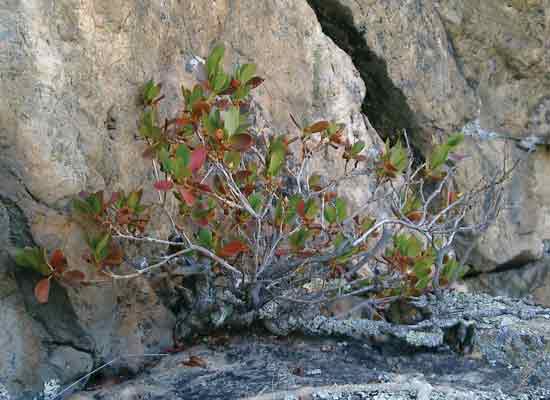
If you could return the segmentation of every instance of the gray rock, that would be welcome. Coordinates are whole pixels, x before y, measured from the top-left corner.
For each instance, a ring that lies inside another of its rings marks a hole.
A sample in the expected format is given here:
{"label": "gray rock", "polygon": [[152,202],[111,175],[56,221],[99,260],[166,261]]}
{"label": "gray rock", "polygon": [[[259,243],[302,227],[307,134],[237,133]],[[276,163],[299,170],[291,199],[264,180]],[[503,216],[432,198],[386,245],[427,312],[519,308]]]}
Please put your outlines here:
{"label": "gray rock", "polygon": [[[385,135],[392,135],[404,128],[413,133],[413,139],[422,154],[428,154],[433,143],[458,130],[463,130],[475,138],[466,142],[461,151],[471,157],[464,164],[457,183],[465,189],[482,178],[493,176],[497,167],[502,167],[503,155],[508,155],[508,164],[522,160],[506,188],[506,205],[497,222],[477,244],[471,262],[476,270],[491,271],[512,263],[519,265],[541,259],[544,240],[550,238],[550,224],[547,218],[549,193],[544,183],[549,169],[545,147],[538,153],[529,155],[513,141],[496,140],[496,136],[511,137],[520,140],[534,135],[544,138],[548,135],[550,111],[548,97],[550,90],[548,55],[549,42],[548,2],[544,0],[503,2],[499,0],[477,1],[440,0],[418,1],[393,0],[383,2],[371,0],[309,0],[316,10],[325,31],[352,56],[368,88],[363,109],[376,128]],[[488,137],[487,131],[497,134]],[[479,129],[470,129],[473,124]]]}
{"label": "gray rock", "polygon": [[[164,357],[151,369],[127,382],[79,393],[72,399],[122,399],[130,394],[152,399],[232,399],[245,398],[250,400],[287,399],[434,399],[503,399],[544,399],[550,397],[550,354],[547,343],[550,338],[550,310],[520,301],[483,295],[477,296],[452,293],[441,298],[425,298],[420,303],[431,310],[433,316],[416,327],[394,326],[394,330],[421,328],[428,331],[429,326],[447,326],[450,320],[466,320],[476,325],[471,348],[463,354],[450,351],[448,345],[455,340],[451,332],[446,333],[443,344],[435,349],[428,349],[422,344],[418,347],[409,347],[408,352],[394,342],[370,344],[360,341],[349,341],[344,347],[331,338],[292,336],[284,338],[240,336],[231,338],[226,345],[194,346],[181,353]],[[205,368],[184,367],[191,355],[199,357],[207,363]],[[309,374],[314,370],[321,370],[322,374]]]}

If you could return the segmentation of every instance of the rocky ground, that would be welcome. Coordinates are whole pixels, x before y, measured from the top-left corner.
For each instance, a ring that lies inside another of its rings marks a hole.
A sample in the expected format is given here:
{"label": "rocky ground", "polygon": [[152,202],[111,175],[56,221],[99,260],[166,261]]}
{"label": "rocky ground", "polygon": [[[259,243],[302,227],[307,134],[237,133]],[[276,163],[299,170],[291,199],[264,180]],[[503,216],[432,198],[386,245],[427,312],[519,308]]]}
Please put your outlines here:
{"label": "rocky ground", "polygon": [[[362,341],[333,337],[317,337],[291,336],[283,338],[242,332],[228,337],[223,333],[204,338],[203,343],[193,345],[178,353],[156,359],[140,374],[125,381],[91,379],[88,385],[89,389],[73,395],[70,400],[145,399],[151,400],[170,399],[286,399],[424,399],[550,399],[550,310],[521,301],[454,293],[439,299],[433,297],[424,301],[422,306],[430,310],[432,317],[416,325],[398,325],[395,329],[408,331],[407,341],[395,340],[398,335],[383,333]],[[433,348],[415,337],[429,336],[444,326],[453,326],[457,329],[445,329],[443,342]]]}

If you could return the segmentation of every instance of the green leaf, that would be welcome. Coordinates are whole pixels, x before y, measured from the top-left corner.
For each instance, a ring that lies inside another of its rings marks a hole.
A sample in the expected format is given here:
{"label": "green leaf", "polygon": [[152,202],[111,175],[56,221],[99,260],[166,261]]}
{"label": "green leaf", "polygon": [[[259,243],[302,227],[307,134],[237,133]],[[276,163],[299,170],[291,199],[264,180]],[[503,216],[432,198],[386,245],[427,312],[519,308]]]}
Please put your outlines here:
{"label": "green leaf", "polygon": [[443,144],[435,147],[434,151],[432,153],[429,161],[429,165],[430,169],[435,170],[441,166],[447,161],[450,149],[450,146],[447,144]]}
{"label": "green leaf", "polygon": [[94,215],[98,215],[102,213],[103,209],[103,191],[98,191],[100,192],[93,193],[88,196],[85,200],[89,205]]}
{"label": "green leaf", "polygon": [[238,79],[241,83],[244,86],[254,75],[256,71],[256,65],[254,64],[245,64],[239,68]]}
{"label": "green leaf", "polygon": [[47,264],[47,262],[45,258],[45,254],[43,249],[35,247],[26,247],[24,248],[17,248],[14,255],[15,261],[18,266],[31,269],[39,273],[44,276],[49,276],[51,273],[51,271]]}
{"label": "green leaf", "polygon": [[92,208],[88,202],[79,198],[74,198],[71,203],[72,205],[73,212],[78,214],[91,216],[94,215],[93,209]]}
{"label": "green leaf", "polygon": [[267,171],[268,176],[273,177],[279,174],[280,171],[283,166],[286,155],[286,148],[281,138],[277,138],[271,143],[269,153],[269,161]]}
{"label": "green leaf", "polygon": [[209,230],[205,228],[200,228],[198,234],[200,244],[204,247],[210,249],[213,247],[213,239],[212,232]]}
{"label": "green leaf", "polygon": [[330,205],[326,205],[324,211],[324,216],[328,223],[331,224],[332,224],[336,222],[337,214],[336,209],[334,206]]}
{"label": "green leaf", "polygon": [[194,104],[203,99],[204,95],[203,89],[202,86],[197,84],[194,87],[188,98],[188,100],[187,105],[189,109],[193,108]]}
{"label": "green leaf", "polygon": [[434,263],[435,259],[434,257],[426,256],[415,261],[413,269],[415,275],[418,279],[422,279],[428,276],[430,276],[432,267]]}
{"label": "green leaf", "polygon": [[216,130],[222,127],[221,120],[220,112],[218,108],[216,108],[211,110],[210,114],[208,115],[203,116],[203,124],[207,130],[209,134],[213,134]]}
{"label": "green leaf", "polygon": [[306,240],[310,237],[311,234],[310,231],[305,228],[301,228],[301,229],[289,236],[289,242],[291,246],[295,249],[301,249],[306,246],[305,245]]}
{"label": "green leaf", "polygon": [[354,143],[351,149],[351,153],[353,156],[357,156],[365,147],[365,142],[363,141],[359,141],[355,143]]}
{"label": "green leaf", "polygon": [[242,85],[237,88],[237,90],[233,93],[232,98],[234,101],[241,100],[245,99],[250,93],[250,87],[246,85]]}
{"label": "green leaf", "polygon": [[225,48],[221,44],[214,47],[211,52],[208,58],[206,63],[209,79],[214,76],[218,72],[221,60],[223,59]]}
{"label": "green leaf", "polygon": [[142,190],[137,190],[139,191],[134,191],[130,193],[128,197],[127,202],[128,207],[132,210],[135,210],[136,208],[139,204],[141,200],[142,194]]}
{"label": "green leaf", "polygon": [[146,83],[143,93],[144,101],[146,104],[152,102],[155,98],[159,96],[160,92],[160,85],[156,85],[152,79]]}
{"label": "green leaf", "polygon": [[464,134],[460,132],[459,132],[450,136],[447,141],[447,145],[451,147],[455,147],[461,144],[464,140]]}
{"label": "green leaf", "polygon": [[346,219],[347,215],[347,208],[346,204],[344,200],[338,197],[335,201],[336,212],[337,214],[337,218],[339,222],[343,222]]}
{"label": "green leaf", "polygon": [[345,239],[344,235],[340,232],[339,232],[333,240],[333,244],[335,249],[339,249],[343,243],[344,243]]}
{"label": "green leaf", "polygon": [[220,93],[227,89],[229,86],[231,82],[231,78],[222,71],[220,71],[215,75],[213,85],[212,83],[212,88],[215,93]]}
{"label": "green leaf", "polygon": [[107,233],[98,241],[93,250],[95,260],[99,263],[101,263],[108,255],[109,251],[109,247],[111,239],[111,233]]}
{"label": "green leaf", "polygon": [[251,206],[254,211],[259,212],[262,206],[262,205],[264,198],[260,194],[254,193],[248,197],[248,200]]}
{"label": "green leaf", "polygon": [[229,151],[224,154],[224,163],[229,169],[234,170],[238,169],[241,161],[241,153],[237,151]]}
{"label": "green leaf", "polygon": [[191,153],[188,147],[183,143],[181,143],[178,147],[176,151],[176,157],[182,160],[182,162],[184,167],[188,167],[190,162],[191,154]]}
{"label": "green leaf", "polygon": [[308,182],[308,184],[310,188],[312,188],[319,187],[321,183],[321,176],[317,174],[313,174],[309,177]]}
{"label": "green leaf", "polygon": [[398,141],[395,146],[391,148],[390,155],[390,161],[393,166],[400,172],[406,168],[408,162],[407,151],[402,146],[400,141]]}
{"label": "green leaf", "polygon": [[420,289],[421,290],[425,289],[429,284],[431,280],[431,277],[429,276],[422,278],[416,283],[416,288]]}
{"label": "green leaf", "polygon": [[224,127],[230,137],[236,132],[239,127],[240,123],[240,114],[239,107],[233,106],[228,109],[228,110],[223,112],[222,114],[224,122]]}
{"label": "green leaf", "polygon": [[317,217],[317,215],[319,211],[319,207],[315,200],[311,198],[306,201],[304,209],[305,211],[305,215],[306,219],[312,220]]}

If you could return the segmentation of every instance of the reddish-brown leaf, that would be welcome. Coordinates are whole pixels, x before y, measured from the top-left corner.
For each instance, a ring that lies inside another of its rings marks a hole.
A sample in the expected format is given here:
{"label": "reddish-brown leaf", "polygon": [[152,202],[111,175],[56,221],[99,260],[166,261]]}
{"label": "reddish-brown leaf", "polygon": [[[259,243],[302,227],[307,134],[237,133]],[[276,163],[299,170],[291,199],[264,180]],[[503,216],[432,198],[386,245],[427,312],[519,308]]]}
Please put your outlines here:
{"label": "reddish-brown leaf", "polygon": [[169,180],[159,180],[154,183],[155,190],[156,189],[160,191],[167,191],[171,190],[173,186],[173,182]]}
{"label": "reddish-brown leaf", "polygon": [[331,124],[327,121],[320,121],[315,123],[308,127],[304,128],[304,132],[309,133],[316,133],[321,132],[327,129],[330,125]]}
{"label": "reddish-brown leaf", "polygon": [[223,257],[232,257],[242,252],[246,252],[250,249],[245,244],[238,240],[235,240],[230,242],[226,245],[219,251],[219,255]]}
{"label": "reddish-brown leaf", "polygon": [[296,206],[296,210],[298,214],[301,218],[305,218],[305,203],[303,199],[301,200],[300,200]]}
{"label": "reddish-brown leaf", "polygon": [[83,272],[76,270],[68,270],[70,271],[66,271],[63,275],[63,278],[69,281],[74,282],[80,282],[84,280],[85,280],[85,275]]}
{"label": "reddish-brown leaf", "polygon": [[238,134],[231,136],[230,140],[230,145],[232,150],[240,151],[243,152],[247,151],[252,147],[253,143],[253,137],[248,134],[244,133],[242,134]]}
{"label": "reddish-brown leaf", "polygon": [[184,201],[188,206],[192,206],[195,202],[196,199],[192,192],[190,190],[182,188],[179,188],[179,193]]}
{"label": "reddish-brown leaf", "polygon": [[128,207],[125,207],[118,210],[117,215],[117,223],[120,225],[126,225],[130,223],[132,218],[132,214]]}
{"label": "reddish-brown leaf", "polygon": [[247,170],[239,170],[241,171],[237,171],[234,175],[236,181],[239,182],[244,182],[252,173],[251,171]]}
{"label": "reddish-brown leaf", "polygon": [[204,114],[208,114],[210,111],[210,105],[208,102],[204,101],[198,101],[200,102],[196,102],[193,106],[192,115],[195,120],[195,118],[199,118]]}
{"label": "reddish-brown leaf", "polygon": [[226,195],[228,192],[225,184],[221,178],[217,175],[215,175],[214,178],[214,187],[216,191],[223,195]]}
{"label": "reddish-brown leaf", "polygon": [[335,192],[326,192],[324,196],[326,202],[330,202],[332,200],[337,197],[337,193]]}
{"label": "reddish-brown leaf", "polygon": [[48,302],[50,287],[50,278],[44,278],[39,281],[35,287],[34,292],[36,298],[39,303],[43,304]]}
{"label": "reddish-brown leaf", "polygon": [[421,211],[414,211],[410,212],[406,215],[409,220],[413,222],[417,222],[421,220],[423,215],[423,212]]}
{"label": "reddish-brown leaf", "polygon": [[177,118],[176,121],[175,121],[178,126],[182,126],[192,124],[192,120],[188,118],[184,117],[180,118]]}
{"label": "reddish-brown leaf", "polygon": [[247,84],[249,85],[252,90],[260,85],[264,82],[264,79],[260,77],[256,76],[249,80]]}
{"label": "reddish-brown leaf", "polygon": [[108,255],[103,261],[103,265],[116,266],[120,265],[124,261],[123,258],[124,253],[123,252],[122,248],[118,245],[114,243],[112,245],[111,243],[110,251]]}
{"label": "reddish-brown leaf", "polygon": [[206,361],[202,358],[198,356],[192,355],[188,360],[183,362],[183,365],[190,367],[196,367],[205,368],[208,366],[207,365]]}
{"label": "reddish-brown leaf", "polygon": [[333,143],[338,144],[338,145],[345,144],[345,140],[343,138],[343,131],[339,131],[334,134],[330,136],[329,140]]}
{"label": "reddish-brown leaf", "polygon": [[458,200],[462,194],[463,193],[457,192],[448,192],[448,194],[447,198],[448,204],[451,204]]}
{"label": "reddish-brown leaf", "polygon": [[201,146],[192,151],[190,158],[190,164],[189,166],[192,172],[194,172],[198,170],[202,167],[206,160],[208,152],[206,148],[202,146]]}
{"label": "reddish-brown leaf", "polygon": [[67,261],[61,249],[56,249],[52,254],[49,262],[50,266],[54,269],[56,273],[63,273],[67,265]]}

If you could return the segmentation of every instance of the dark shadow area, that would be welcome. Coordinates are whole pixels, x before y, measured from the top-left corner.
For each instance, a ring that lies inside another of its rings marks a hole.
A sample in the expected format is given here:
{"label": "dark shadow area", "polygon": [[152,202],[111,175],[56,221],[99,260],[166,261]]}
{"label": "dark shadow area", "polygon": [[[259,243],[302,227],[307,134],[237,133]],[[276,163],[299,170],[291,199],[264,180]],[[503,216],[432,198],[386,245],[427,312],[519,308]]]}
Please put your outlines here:
{"label": "dark shadow area", "polygon": [[395,86],[388,74],[386,62],[372,51],[368,46],[362,34],[353,23],[353,17],[350,9],[340,4],[338,0],[307,0],[315,12],[324,32],[328,36],[351,57],[354,64],[358,70],[367,88],[366,95],[362,105],[362,111],[366,114],[376,130],[384,139],[388,137],[393,138],[397,137],[405,128],[412,138],[419,138],[419,127],[415,121],[414,114],[408,105],[405,97],[401,90]]}
{"label": "dark shadow area", "polygon": [[[8,267],[12,272],[25,303],[25,307],[28,313],[41,324],[50,337],[44,339],[44,344],[69,346],[84,352],[91,353],[94,346],[92,340],[77,323],[78,319],[72,306],[65,289],[54,280],[52,280],[49,298],[47,304],[39,304],[34,295],[35,284],[44,277],[32,270],[18,267],[13,260]],[[16,203],[0,195],[0,202],[7,210],[9,222],[9,227],[3,227],[9,229],[9,246],[17,247],[36,246],[32,236],[26,216]]]}

